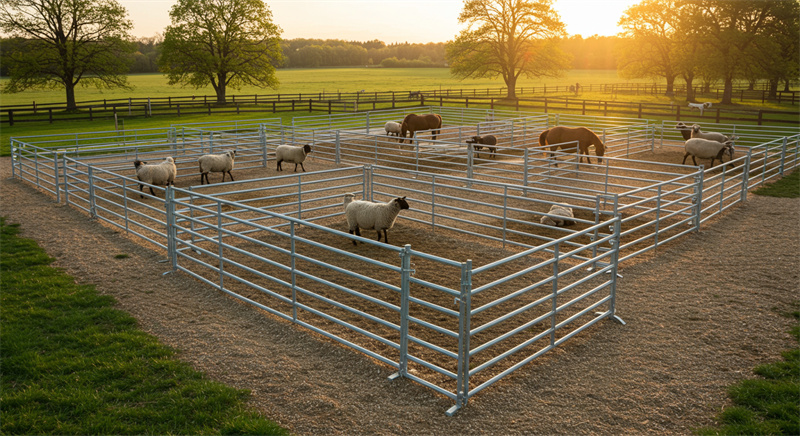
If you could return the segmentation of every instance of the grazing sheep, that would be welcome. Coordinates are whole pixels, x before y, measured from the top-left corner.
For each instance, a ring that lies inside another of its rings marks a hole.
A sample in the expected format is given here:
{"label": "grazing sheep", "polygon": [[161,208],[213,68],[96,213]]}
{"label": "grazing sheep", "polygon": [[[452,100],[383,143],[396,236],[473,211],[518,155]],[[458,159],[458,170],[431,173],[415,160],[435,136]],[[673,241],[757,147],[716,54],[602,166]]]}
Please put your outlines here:
{"label": "grazing sheep", "polygon": [[703,103],[687,103],[691,110],[692,109],[697,109],[700,111],[701,115],[702,116],[705,109],[711,108],[712,104],[711,102],[705,102]]}
{"label": "grazing sheep", "polygon": [[[349,193],[344,195],[344,203],[346,219],[349,227],[349,233],[361,236],[360,229],[376,230],[378,234],[377,241],[381,242],[381,231],[383,231],[384,243],[388,243],[388,239],[387,230],[392,228],[400,211],[404,209],[410,209],[405,196],[401,197],[395,198],[386,203],[377,203],[361,200],[354,200],[354,194]],[[357,241],[353,239],[353,244],[357,246]]]}
{"label": "grazing sheep", "polygon": [[488,149],[491,157],[495,157],[497,140],[494,135],[486,135],[484,136],[473,136],[469,139],[465,140],[467,144],[473,144],[473,149],[477,152],[481,151],[484,147]]}
{"label": "grazing sheep", "polygon": [[676,129],[680,130],[681,133],[683,137],[684,141],[691,139],[691,134],[692,128],[688,126],[682,122],[680,122],[676,125]]}
{"label": "grazing sheep", "polygon": [[230,150],[218,155],[209,154],[201,156],[198,159],[199,168],[201,176],[201,186],[204,182],[210,184],[208,177],[208,172],[222,172],[222,182],[224,182],[226,172],[230,177],[232,182],[234,179],[231,172],[234,166],[235,150]]}
{"label": "grazing sheep", "polygon": [[399,122],[395,122],[389,121],[390,122],[386,122],[384,127],[387,135],[395,134],[393,135],[398,137],[401,131],[401,125]]}
{"label": "grazing sheep", "polygon": [[307,144],[303,146],[297,146],[287,145],[279,145],[276,149],[277,171],[282,171],[282,162],[294,163],[295,167],[294,171],[296,172],[298,163],[304,172],[306,171],[303,165],[303,163],[307,156],[311,151],[311,145]]}
{"label": "grazing sheep", "polygon": [[699,124],[693,124],[691,132],[691,138],[700,138],[715,141],[722,143],[726,142],[728,139],[728,137],[721,133],[715,132],[701,132]]}
{"label": "grazing sheep", "polygon": [[573,209],[566,204],[562,203],[552,204],[547,214],[554,215],[554,216],[543,215],[539,221],[543,224],[553,226],[570,226],[575,224],[575,221],[561,218],[558,217],[574,218]]}
{"label": "grazing sheep", "polygon": [[[150,164],[137,160],[134,161],[136,176],[139,181],[152,185],[166,185],[164,186],[174,185],[174,181],[177,175],[177,170],[172,157],[166,157],[164,161],[158,164]],[[143,192],[144,185],[139,183],[140,192]],[[152,186],[149,188],[151,195],[155,196]],[[142,193],[139,197],[144,198]]]}
{"label": "grazing sheep", "polygon": [[[682,164],[685,164],[686,158],[691,155],[693,160],[694,165],[698,165],[695,158],[711,158],[711,163],[709,168],[713,167],[715,159],[719,159],[721,163],[723,155],[727,153],[732,161],[734,154],[734,147],[733,143],[737,138],[734,136],[724,142],[720,142],[701,138],[693,138],[686,141],[685,146],[685,153]],[[735,166],[733,163],[729,162],[728,165]]]}

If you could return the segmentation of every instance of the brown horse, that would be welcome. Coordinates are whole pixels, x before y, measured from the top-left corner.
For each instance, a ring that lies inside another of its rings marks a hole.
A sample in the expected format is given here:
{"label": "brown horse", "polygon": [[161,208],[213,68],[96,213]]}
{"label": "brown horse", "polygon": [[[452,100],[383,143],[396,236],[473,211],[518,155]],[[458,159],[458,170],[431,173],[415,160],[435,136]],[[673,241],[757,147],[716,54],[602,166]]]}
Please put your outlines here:
{"label": "brown horse", "polygon": [[[573,153],[579,149],[581,155],[585,154],[587,161],[591,164],[588,149],[590,145],[595,145],[595,152],[598,157],[598,163],[603,163],[600,157],[604,155],[605,147],[600,138],[588,128],[582,127],[573,128],[561,126],[558,126],[541,132],[539,139],[540,146],[551,145],[550,150],[552,152],[561,147],[562,151]],[[578,148],[573,144],[563,144],[561,143],[578,141]],[[582,162],[583,156],[580,156],[578,162]],[[547,158],[548,153],[544,152]],[[550,155],[554,157],[554,152]]]}
{"label": "brown horse", "polygon": [[417,115],[412,113],[406,116],[403,120],[401,124],[400,138],[399,143],[403,143],[406,136],[406,132],[409,132],[409,135],[412,139],[416,131],[433,129],[432,134],[432,139],[436,141],[436,137],[442,125],[442,119],[440,115],[436,114]]}

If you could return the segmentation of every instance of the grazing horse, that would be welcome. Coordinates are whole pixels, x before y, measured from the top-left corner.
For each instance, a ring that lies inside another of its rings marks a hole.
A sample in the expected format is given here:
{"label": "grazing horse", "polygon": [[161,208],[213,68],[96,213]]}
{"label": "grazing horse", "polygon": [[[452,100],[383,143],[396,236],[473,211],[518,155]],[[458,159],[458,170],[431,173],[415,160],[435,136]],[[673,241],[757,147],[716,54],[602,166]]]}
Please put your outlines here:
{"label": "grazing horse", "polygon": [[[576,148],[574,144],[561,144],[567,142],[578,141],[579,154],[585,154],[587,160],[591,165],[591,160],[589,156],[588,148],[591,144],[595,146],[595,152],[598,157],[598,163],[603,163],[600,157],[604,155],[605,147],[600,138],[593,132],[587,128],[583,127],[572,128],[562,126],[558,126],[541,132],[539,139],[540,146],[551,145],[550,149],[551,153],[560,148],[565,152],[576,152]],[[580,156],[579,162],[582,162],[583,156]],[[554,152],[550,155],[554,157]],[[547,151],[544,156],[547,156]]]}
{"label": "grazing horse", "polygon": [[436,137],[442,125],[442,119],[440,115],[436,114],[416,115],[418,114],[408,114],[403,120],[401,124],[399,143],[403,143],[406,136],[406,132],[409,132],[409,135],[412,139],[416,131],[433,129],[432,134],[432,139],[436,141]]}

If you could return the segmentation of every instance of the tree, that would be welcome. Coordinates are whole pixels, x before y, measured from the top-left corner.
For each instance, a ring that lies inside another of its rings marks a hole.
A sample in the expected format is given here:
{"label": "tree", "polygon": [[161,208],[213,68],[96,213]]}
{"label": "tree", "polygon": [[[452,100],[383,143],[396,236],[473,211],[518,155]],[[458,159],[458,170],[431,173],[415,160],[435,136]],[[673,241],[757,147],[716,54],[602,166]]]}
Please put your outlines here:
{"label": "tree", "polygon": [[0,29],[13,39],[3,44],[2,62],[7,67],[10,80],[3,88],[3,92],[14,93],[33,88],[65,88],[67,110],[76,110],[75,89],[78,83],[94,85],[100,87],[128,87],[126,74],[132,59],[133,45],[127,42],[132,24],[127,18],[127,11],[114,0],[2,0],[0,7]]}
{"label": "tree", "polygon": [[[698,13],[692,15],[693,26],[699,30],[708,48],[706,61],[712,69],[712,74],[723,80],[724,88],[721,104],[732,104],[733,79],[745,78],[761,60],[758,54],[758,47],[769,47],[768,40],[774,32],[779,32],[780,18],[776,19],[776,12],[783,1],[777,0],[742,0],[738,1],[716,0],[694,0],[690,2],[698,7]],[[795,3],[791,0],[787,3]]]}
{"label": "tree", "polygon": [[665,95],[674,96],[674,81],[681,73],[678,64],[677,50],[681,47],[681,39],[676,31],[681,15],[679,1],[645,0],[640,3],[628,8],[618,22],[623,31],[624,38],[619,50],[619,68],[621,76],[628,78],[640,78],[663,77],[667,84]]}
{"label": "tree", "polygon": [[560,16],[551,8],[552,0],[466,0],[458,21],[469,25],[446,48],[451,74],[458,78],[489,78],[502,77],[508,89],[508,99],[516,98],[515,90],[518,77],[558,77],[569,67],[570,57],[557,46],[558,38],[566,35]]}
{"label": "tree", "polygon": [[278,83],[275,73],[275,66],[283,61],[280,36],[281,29],[272,22],[272,14],[263,0],[179,0],[170,10],[171,24],[166,30],[159,63],[161,70],[167,74],[170,84],[180,83],[200,88],[211,84],[217,94],[217,103],[225,103],[227,88],[241,89],[242,85],[276,88]]}

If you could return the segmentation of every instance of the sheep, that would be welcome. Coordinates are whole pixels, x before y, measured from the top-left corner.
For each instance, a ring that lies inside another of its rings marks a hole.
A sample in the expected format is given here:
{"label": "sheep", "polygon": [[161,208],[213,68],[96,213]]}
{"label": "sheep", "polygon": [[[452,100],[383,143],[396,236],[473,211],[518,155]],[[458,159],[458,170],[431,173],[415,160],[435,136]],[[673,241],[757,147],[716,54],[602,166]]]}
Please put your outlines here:
{"label": "sheep", "polygon": [[[134,162],[136,176],[139,181],[152,185],[166,185],[164,186],[174,185],[174,181],[177,175],[177,170],[172,157],[166,157],[164,161],[158,164],[148,164],[137,159]],[[140,192],[143,192],[144,185],[139,183]],[[151,195],[155,196],[152,186],[149,188]],[[141,198],[144,198],[143,194],[139,194]]]}
{"label": "sheep", "polygon": [[[354,200],[355,194],[349,193],[344,195],[345,214],[349,229],[349,233],[357,236],[361,236],[360,229],[376,230],[378,234],[377,241],[381,242],[381,230],[383,233],[384,243],[388,243],[388,239],[387,230],[392,228],[400,211],[409,208],[407,201],[405,196],[395,198],[386,203],[377,203],[361,200]],[[353,244],[357,246],[357,241],[353,239]]]}
{"label": "sheep", "polygon": [[722,143],[726,142],[729,138],[722,133],[714,132],[701,132],[699,124],[693,124],[691,132],[691,138],[700,138],[715,141]]}
{"label": "sheep", "polygon": [[688,126],[682,122],[680,122],[676,125],[676,129],[680,130],[681,133],[684,139],[684,141],[691,139],[691,134],[692,128]]}
{"label": "sheep", "polygon": [[390,122],[386,122],[384,127],[387,135],[394,134],[394,136],[399,136],[401,129],[401,123],[397,122],[389,121]]}
{"label": "sheep", "polygon": [[488,149],[491,157],[495,157],[497,140],[494,135],[486,135],[484,136],[473,136],[469,139],[465,140],[467,144],[473,144],[473,147],[476,152],[481,151],[484,147]]}
{"label": "sheep", "polygon": [[711,102],[705,102],[703,103],[687,103],[691,110],[692,109],[697,109],[700,111],[701,115],[702,116],[705,109],[711,108],[712,104]]}
{"label": "sheep", "polygon": [[199,168],[201,176],[201,186],[204,182],[210,184],[208,177],[208,172],[219,172],[223,173],[222,182],[224,182],[226,172],[230,176],[231,181],[235,181],[230,171],[234,168],[235,150],[231,150],[217,155],[209,154],[201,156],[198,159]]}
{"label": "sheep", "polygon": [[543,215],[539,221],[543,224],[553,226],[570,226],[575,224],[575,221],[561,218],[558,217],[574,218],[573,209],[564,203],[551,204],[548,214],[556,216]]}
{"label": "sheep", "polygon": [[311,153],[311,147],[309,143],[303,146],[294,146],[285,144],[283,145],[279,145],[276,149],[277,171],[282,171],[282,162],[294,163],[295,167],[294,171],[296,172],[298,163],[304,172],[306,171],[304,167],[303,163],[309,153]]}
{"label": "sheep", "polygon": [[[724,142],[720,142],[701,138],[692,138],[686,141],[685,146],[685,153],[682,164],[685,164],[686,158],[691,155],[695,166],[697,165],[696,158],[711,158],[711,163],[709,168],[713,167],[715,159],[719,159],[721,163],[723,155],[727,153],[732,161],[735,149],[733,143],[737,138],[734,136]],[[732,166],[736,165],[730,162],[728,164]]]}

